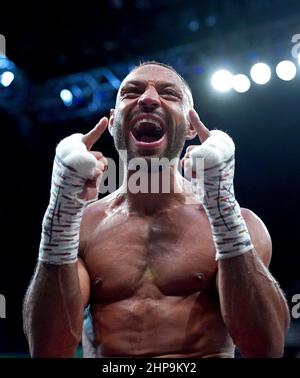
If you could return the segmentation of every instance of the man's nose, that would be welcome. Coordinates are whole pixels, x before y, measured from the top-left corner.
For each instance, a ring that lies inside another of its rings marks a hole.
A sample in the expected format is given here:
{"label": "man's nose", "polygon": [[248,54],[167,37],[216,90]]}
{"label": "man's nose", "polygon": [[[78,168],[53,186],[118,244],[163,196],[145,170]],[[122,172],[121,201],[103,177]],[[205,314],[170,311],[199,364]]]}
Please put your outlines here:
{"label": "man's nose", "polygon": [[138,103],[140,106],[149,110],[151,110],[155,109],[160,106],[160,98],[158,93],[154,87],[150,86],[145,91],[140,97],[138,101]]}

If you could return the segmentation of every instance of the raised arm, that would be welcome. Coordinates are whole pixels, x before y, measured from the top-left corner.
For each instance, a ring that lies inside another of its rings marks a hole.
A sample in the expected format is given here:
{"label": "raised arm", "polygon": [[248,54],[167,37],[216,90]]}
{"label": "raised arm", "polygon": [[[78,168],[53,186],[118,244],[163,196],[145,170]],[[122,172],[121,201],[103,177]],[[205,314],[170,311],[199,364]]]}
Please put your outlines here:
{"label": "raised arm", "polygon": [[89,151],[92,146],[104,131],[108,123],[107,118],[102,118],[95,128],[85,135],[75,134],[61,141],[57,147],[53,168],[50,202],[43,220],[38,264],[32,280],[25,296],[23,312],[24,331],[28,339],[31,356],[36,357],[72,357],[81,338],[83,318],[83,309],[89,298],[89,277],[82,261],[77,258],[79,239],[80,225],[84,208],[89,201],[96,197],[97,187],[105,169],[107,162],[101,153]]}
{"label": "raised arm", "polygon": [[282,357],[284,348],[284,342],[290,319],[288,306],[284,295],[277,282],[268,270],[268,266],[271,258],[271,240],[267,230],[260,219],[250,211],[243,210],[242,214],[248,228],[254,248],[248,252],[233,258],[219,260],[218,265],[217,287],[218,287],[222,316],[235,344],[244,357]]}
{"label": "raised arm", "polygon": [[190,120],[197,132],[202,145],[195,147],[190,147],[185,156],[184,160],[192,174],[193,179],[197,181],[201,177],[197,171],[197,159],[204,158],[204,193],[203,204],[211,226],[213,240],[215,245],[218,267],[217,284],[219,295],[222,315],[229,332],[242,355],[246,357],[279,357],[283,355],[284,341],[290,320],[288,307],[284,296],[277,283],[267,268],[271,257],[271,239],[263,223],[251,211],[241,210],[235,198],[233,183],[235,160],[234,152],[235,148],[233,141],[226,133],[218,130],[209,131],[200,120],[196,112],[193,109],[190,113]]}

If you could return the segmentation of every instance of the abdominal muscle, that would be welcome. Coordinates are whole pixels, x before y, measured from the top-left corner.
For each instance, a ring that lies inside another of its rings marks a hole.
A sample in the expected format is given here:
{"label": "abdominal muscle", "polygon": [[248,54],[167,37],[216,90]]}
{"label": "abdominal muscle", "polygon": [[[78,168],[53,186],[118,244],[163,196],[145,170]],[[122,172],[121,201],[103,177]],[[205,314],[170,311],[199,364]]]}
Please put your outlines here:
{"label": "abdominal muscle", "polygon": [[93,340],[85,334],[83,338],[84,357],[135,357],[214,358],[234,357],[234,347],[217,308],[217,303],[212,300],[210,296],[203,292],[198,292],[183,297],[167,296],[160,298],[147,298],[133,297],[115,303],[95,304],[91,306],[93,333]]}

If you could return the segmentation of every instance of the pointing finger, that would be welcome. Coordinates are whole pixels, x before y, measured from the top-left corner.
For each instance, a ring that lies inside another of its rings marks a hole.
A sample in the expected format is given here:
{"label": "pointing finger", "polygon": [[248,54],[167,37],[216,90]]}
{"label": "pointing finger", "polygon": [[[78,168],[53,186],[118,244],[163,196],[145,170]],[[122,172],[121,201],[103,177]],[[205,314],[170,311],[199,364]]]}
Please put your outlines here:
{"label": "pointing finger", "polygon": [[86,146],[89,151],[92,147],[101,136],[105,130],[108,124],[108,119],[107,117],[103,117],[93,129],[83,136],[82,141]]}
{"label": "pointing finger", "polygon": [[191,109],[189,112],[190,121],[197,133],[202,144],[209,136],[209,131],[205,126],[200,119],[199,115],[197,113],[194,109]]}

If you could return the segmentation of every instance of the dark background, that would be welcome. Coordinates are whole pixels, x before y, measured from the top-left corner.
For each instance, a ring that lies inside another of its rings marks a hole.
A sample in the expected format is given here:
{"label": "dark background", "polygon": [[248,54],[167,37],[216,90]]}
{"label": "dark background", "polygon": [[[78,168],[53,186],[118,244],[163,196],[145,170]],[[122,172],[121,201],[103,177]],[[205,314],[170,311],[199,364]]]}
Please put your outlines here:
{"label": "dark background", "polygon": [[[102,75],[104,67],[121,81],[132,65],[142,60],[156,59],[172,65],[186,78],[193,90],[196,108],[208,128],[220,128],[230,133],[236,143],[236,166],[235,191],[240,205],[249,208],[262,218],[269,230],[273,241],[273,255],[271,271],[285,292],[291,309],[293,295],[300,292],[299,184],[300,136],[300,67],[294,80],[286,83],[277,78],[274,72],[275,64],[283,59],[293,60],[291,39],[293,34],[300,34],[300,2],[291,0],[205,1],[159,0],[105,0],[96,2],[60,2],[58,6],[51,2],[1,5],[0,18],[0,33],[6,37],[6,55],[15,65],[16,78],[9,88],[0,87],[1,166],[2,170],[0,219],[1,227],[0,293],[6,296],[7,311],[6,319],[0,319],[0,352],[2,356],[27,356],[28,350],[22,329],[22,301],[36,263],[43,215],[48,204],[52,163],[55,147],[59,140],[72,133],[88,131],[102,115],[108,115],[116,92],[108,75]],[[252,64],[261,60],[270,64],[273,74],[269,83],[263,86],[255,85],[246,93],[217,93],[210,87],[209,78],[215,69],[226,67],[234,72],[248,74]],[[59,91],[83,79],[87,75],[96,75],[100,77],[97,95],[92,98],[89,84],[80,84],[81,98],[70,107],[65,107],[59,97]],[[297,357],[300,352],[300,320],[294,319],[286,343],[286,357]],[[110,135],[107,131],[95,147],[107,156],[118,159]]]}

